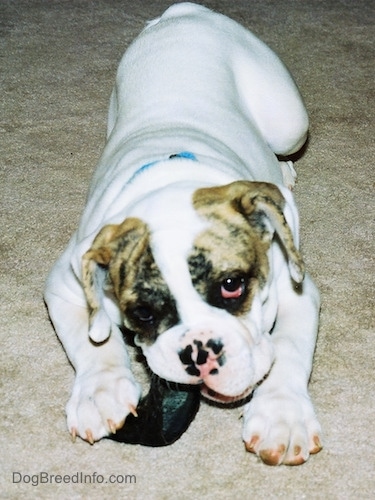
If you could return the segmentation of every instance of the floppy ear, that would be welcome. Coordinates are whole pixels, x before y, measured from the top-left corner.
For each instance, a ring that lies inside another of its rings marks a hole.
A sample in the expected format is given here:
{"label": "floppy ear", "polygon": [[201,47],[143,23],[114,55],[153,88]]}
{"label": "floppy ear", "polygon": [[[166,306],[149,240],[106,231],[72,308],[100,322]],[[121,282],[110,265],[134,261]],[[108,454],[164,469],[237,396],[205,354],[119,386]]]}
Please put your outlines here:
{"label": "floppy ear", "polygon": [[119,247],[129,246],[129,251],[131,254],[131,248],[137,245],[138,239],[148,232],[147,227],[140,219],[134,218],[126,218],[122,224],[112,224],[104,226],[97,235],[94,240],[91,247],[82,257],[82,283],[88,306],[89,314],[89,337],[96,343],[104,342],[110,335],[112,322],[107,314],[103,305],[104,295],[104,289],[106,282],[107,275],[106,270],[118,252]]}
{"label": "floppy ear", "polygon": [[292,232],[286,220],[283,212],[286,202],[281,192],[276,185],[264,182],[238,181],[224,186],[200,189],[195,192],[193,200],[195,206],[201,213],[212,214],[212,207],[222,205],[226,202],[236,212],[241,213],[258,232],[263,240],[270,240],[274,232],[276,232],[285,249],[288,259],[288,264],[290,275],[295,282],[302,283],[304,276],[304,264],[301,256],[295,245]]}

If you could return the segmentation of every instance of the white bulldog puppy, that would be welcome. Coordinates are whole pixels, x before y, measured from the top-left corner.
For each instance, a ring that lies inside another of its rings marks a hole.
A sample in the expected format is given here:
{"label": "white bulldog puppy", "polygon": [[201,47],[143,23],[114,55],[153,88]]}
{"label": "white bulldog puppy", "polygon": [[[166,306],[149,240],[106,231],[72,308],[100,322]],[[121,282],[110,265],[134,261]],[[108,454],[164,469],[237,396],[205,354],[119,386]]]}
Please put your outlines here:
{"label": "white bulldog puppy", "polygon": [[219,403],[232,403],[254,394],[243,410],[243,437],[247,450],[256,454],[267,464],[301,464],[321,449],[321,431],[307,390],[318,326],[319,293],[307,274],[298,248],[298,213],[289,187],[295,182],[292,163],[278,161],[277,155],[287,156],[301,149],[307,138],[308,118],[296,85],[278,57],[249,31],[228,18],[195,4],[184,3],[171,6],[160,18],[151,21],[122,57],[110,103],[107,142],[91,184],[87,202],[77,231],[49,275],[44,294],[51,319],[77,375],[67,408],[67,420],[70,433],[92,443],[120,429],[129,413],[135,414],[141,391],[133,376],[121,328],[135,332],[135,342],[142,350],[152,371],[168,381],[199,385],[204,396]]}

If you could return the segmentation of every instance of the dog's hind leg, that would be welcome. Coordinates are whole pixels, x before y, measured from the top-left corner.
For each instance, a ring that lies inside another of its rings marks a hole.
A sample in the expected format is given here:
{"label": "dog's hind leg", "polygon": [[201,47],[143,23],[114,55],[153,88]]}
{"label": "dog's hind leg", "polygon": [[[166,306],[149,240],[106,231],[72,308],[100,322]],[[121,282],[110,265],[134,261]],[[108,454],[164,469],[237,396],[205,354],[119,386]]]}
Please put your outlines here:
{"label": "dog's hind leg", "polygon": [[275,154],[284,156],[288,156],[300,150],[306,141],[308,129],[308,116],[300,93],[291,75],[275,53],[252,34],[248,32],[246,36],[248,44],[244,44],[244,50],[236,55],[234,66],[234,72],[236,84],[240,98],[242,110],[249,115],[250,120],[255,122],[262,136]]}

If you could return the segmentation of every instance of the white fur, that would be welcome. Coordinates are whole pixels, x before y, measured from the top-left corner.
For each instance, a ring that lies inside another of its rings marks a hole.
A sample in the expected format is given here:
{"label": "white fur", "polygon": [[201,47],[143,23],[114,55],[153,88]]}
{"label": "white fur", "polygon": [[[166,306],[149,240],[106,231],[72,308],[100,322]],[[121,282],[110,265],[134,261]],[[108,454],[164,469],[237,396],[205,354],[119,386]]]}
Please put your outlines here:
{"label": "white fur", "polygon": [[[284,255],[276,243],[270,249],[271,274],[267,286],[254,300],[253,308],[246,319],[239,320],[204,303],[191,284],[186,259],[194,237],[205,226],[191,207],[191,194],[197,188],[223,184],[242,179],[271,182],[279,186],[287,200],[285,214],[298,246],[298,215],[291,193],[281,185],[294,183],[293,165],[278,162],[274,153],[286,155],[298,150],[306,139],[308,120],[300,95],[291,77],[275,54],[251,33],[226,17],[194,4],[173,5],[158,19],[151,22],[129,48],[121,61],[111,99],[108,120],[108,140],[92,182],[87,203],[77,231],[50,273],[46,286],[45,297],[55,329],[76,371],[76,379],[72,396],[67,406],[68,425],[70,432],[90,441],[99,440],[122,422],[137,404],[140,392],[131,372],[127,352],[118,327],[122,315],[111,297],[102,297],[102,310],[91,326],[90,336],[97,341],[108,339],[99,346],[90,342],[87,303],[81,286],[81,260],[99,231],[106,223],[119,223],[129,216],[139,216],[151,226],[153,254],[178,305],[182,324],[164,333],[153,346],[143,346],[150,365],[163,376],[186,382],[186,375],[176,361],[176,351],[184,338],[194,337],[198,330],[208,337],[213,329],[225,341],[242,375],[221,383],[219,389],[234,395],[258,381],[268,370],[275,355],[275,362],[268,377],[256,391],[252,401],[245,409],[243,438],[265,460],[291,463],[306,459],[320,431],[307,391],[318,322],[319,296],[309,276],[296,294]],[[180,151],[191,151],[198,161],[183,158],[167,159]],[[268,333],[277,315],[277,320],[271,338]],[[156,161],[156,166],[141,170],[142,166]]]}
{"label": "white fur", "polygon": [[210,378],[211,388],[228,396],[242,393],[250,386],[254,386],[269,370],[273,357],[273,348],[268,335],[264,335],[260,298],[256,297],[251,310],[245,321],[240,321],[224,310],[219,310],[204,302],[192,284],[187,261],[194,239],[208,224],[200,218],[191,203],[194,187],[187,184],[169,186],[138,202],[130,211],[130,215],[146,220],[151,230],[153,255],[167,285],[176,302],[181,323],[160,336],[152,346],[138,342],[146,356],[151,369],[161,377],[183,383],[194,383],[194,378],[188,375],[178,357],[178,353],[182,346],[189,343],[197,337],[204,342],[213,337],[218,338],[226,345],[226,364],[221,370],[220,380],[214,376]]}

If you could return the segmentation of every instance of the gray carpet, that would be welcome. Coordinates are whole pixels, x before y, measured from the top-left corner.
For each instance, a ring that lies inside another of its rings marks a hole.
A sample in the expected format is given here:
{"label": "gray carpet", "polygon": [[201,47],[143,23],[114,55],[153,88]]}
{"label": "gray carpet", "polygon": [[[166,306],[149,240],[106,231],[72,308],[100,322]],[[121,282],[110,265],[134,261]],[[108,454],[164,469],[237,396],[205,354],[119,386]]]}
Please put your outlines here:
{"label": "gray carpet", "polygon": [[[91,498],[177,499],[241,498],[334,499],[375,498],[374,326],[374,103],[373,99],[374,63],[374,3],[368,0],[207,0],[205,4],[234,18],[250,28],[280,54],[296,78],[306,102],[311,120],[310,145],[296,166],[299,176],[295,194],[301,211],[302,249],[309,269],[322,293],[321,325],[310,388],[324,432],[324,450],[301,467],[268,467],[246,452],[240,438],[242,409],[222,410],[204,404],[187,433],[171,447],[155,449],[126,445],[104,440],[92,446],[78,439],[73,445],[66,429],[64,410],[73,379],[72,370],[50,324],[41,296],[45,277],[76,226],[85,199],[88,183],[104,143],[108,101],[117,64],[126,46],[149,19],[159,15],[169,4],[166,0],[150,1],[58,0],[3,0],[0,4],[1,49],[0,159],[1,171],[1,347],[1,498],[82,499]],[[43,477],[42,472],[49,474],[48,484],[32,485]],[[121,476],[123,483],[109,484],[110,475]]]}

